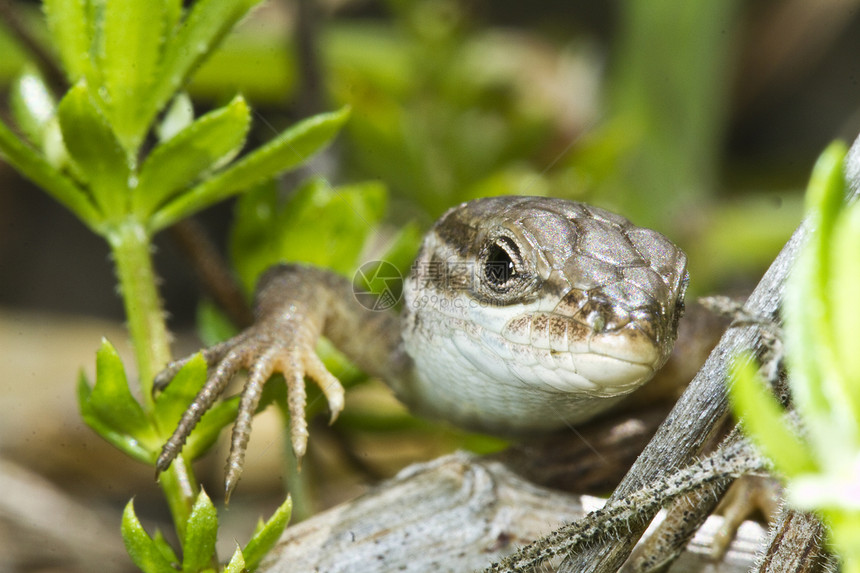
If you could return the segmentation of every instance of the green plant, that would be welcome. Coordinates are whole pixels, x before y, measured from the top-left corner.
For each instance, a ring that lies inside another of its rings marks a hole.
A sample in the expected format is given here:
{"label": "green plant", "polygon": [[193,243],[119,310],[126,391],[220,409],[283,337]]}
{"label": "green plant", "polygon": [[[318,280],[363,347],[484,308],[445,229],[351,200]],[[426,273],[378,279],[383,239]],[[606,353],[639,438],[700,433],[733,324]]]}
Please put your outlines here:
{"label": "green plant", "polygon": [[[177,421],[205,379],[207,369],[201,358],[190,361],[164,393],[152,395],[153,376],[171,359],[166,326],[151,257],[153,236],[177,221],[299,165],[331,141],[349,115],[347,108],[305,119],[257,149],[241,154],[250,124],[251,112],[242,96],[196,119],[182,90],[194,70],[214,51],[225,35],[259,0],[200,0],[185,10],[180,0],[45,0],[43,11],[70,88],[57,102],[38,74],[28,70],[14,84],[11,109],[22,137],[0,122],[0,155],[14,168],[45,190],[109,243],[135,354],[141,401],[133,396],[123,363],[107,340],[98,351],[95,385],[81,375],[77,393],[83,418],[97,433],[133,458],[151,466]],[[142,529],[130,501],[123,516],[122,535],[133,561],[145,572],[214,570],[218,566],[214,543],[217,531],[215,508],[197,484],[189,462],[206,451],[234,415],[236,400],[226,400],[204,417],[182,454],[159,479],[171,512],[182,550],[180,559],[158,532],[153,538]],[[268,523],[261,525],[244,548],[238,549],[225,571],[253,570],[289,520],[291,503],[289,497]]]}
{"label": "green plant", "polygon": [[758,378],[755,367],[748,358],[737,360],[733,369],[730,396],[734,408],[748,433],[786,480],[788,503],[801,510],[817,512],[828,526],[830,543],[843,562],[843,572],[856,573],[860,570],[860,368],[856,329],[860,316],[860,299],[857,295],[860,278],[860,202],[844,204],[843,162],[846,152],[844,144],[834,143],[821,155],[813,171],[806,198],[809,238],[790,276],[783,306],[789,385],[799,424],[792,421]]}

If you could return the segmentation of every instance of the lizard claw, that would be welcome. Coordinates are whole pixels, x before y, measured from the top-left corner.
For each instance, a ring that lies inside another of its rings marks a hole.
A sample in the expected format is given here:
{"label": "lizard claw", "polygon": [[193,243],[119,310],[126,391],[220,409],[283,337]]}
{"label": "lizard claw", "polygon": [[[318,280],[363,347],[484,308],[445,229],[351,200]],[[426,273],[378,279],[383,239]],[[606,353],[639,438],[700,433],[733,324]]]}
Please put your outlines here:
{"label": "lizard claw", "polygon": [[[236,420],[232,431],[231,448],[226,467],[225,492],[227,501],[237,484],[242,472],[245,453],[250,434],[252,417],[260,401],[263,385],[273,374],[282,373],[287,384],[291,443],[298,460],[306,453],[308,433],[305,416],[306,396],[304,381],[306,375],[318,384],[327,400],[333,421],[344,407],[344,390],[338,379],[329,373],[315,351],[315,344],[319,334],[308,329],[284,324],[275,325],[263,323],[240,334],[234,338],[205,350],[203,356],[212,369],[207,380],[184,414],[172,435],[164,445],[156,463],[156,473],[166,470],[180,452],[191,432],[203,415],[223,393],[232,378],[242,369],[248,369],[249,376],[242,390]],[[155,379],[154,390],[163,390],[190,357],[169,364]]]}

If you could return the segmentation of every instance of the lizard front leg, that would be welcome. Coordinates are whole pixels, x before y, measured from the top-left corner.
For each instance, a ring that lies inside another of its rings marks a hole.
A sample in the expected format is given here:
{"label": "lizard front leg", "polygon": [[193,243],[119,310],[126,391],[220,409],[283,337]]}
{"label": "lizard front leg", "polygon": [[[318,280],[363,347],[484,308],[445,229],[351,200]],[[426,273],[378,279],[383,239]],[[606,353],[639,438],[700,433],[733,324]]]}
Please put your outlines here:
{"label": "lizard front leg", "polygon": [[[306,396],[304,377],[312,379],[320,388],[327,400],[333,421],[344,406],[344,390],[339,380],[328,371],[316,353],[316,345],[320,336],[326,336],[349,357],[370,374],[386,375],[385,365],[397,362],[389,360],[399,344],[398,321],[394,315],[371,311],[360,306],[354,298],[351,284],[346,278],[322,269],[299,265],[280,265],[272,268],[262,276],[257,288],[254,325],[229,340],[201,352],[211,370],[208,379],[184,414],[173,434],[165,444],[156,464],[157,472],[164,471],[180,452],[191,432],[204,414],[223,393],[231,380],[241,369],[248,369],[249,376],[242,390],[236,421],[232,433],[231,448],[226,468],[225,488],[228,498],[240,478],[253,415],[261,397],[263,385],[273,374],[282,373],[287,384],[291,443],[296,456],[300,459],[306,451],[308,434],[305,416]],[[155,378],[154,391],[162,391],[190,357],[172,363]]]}

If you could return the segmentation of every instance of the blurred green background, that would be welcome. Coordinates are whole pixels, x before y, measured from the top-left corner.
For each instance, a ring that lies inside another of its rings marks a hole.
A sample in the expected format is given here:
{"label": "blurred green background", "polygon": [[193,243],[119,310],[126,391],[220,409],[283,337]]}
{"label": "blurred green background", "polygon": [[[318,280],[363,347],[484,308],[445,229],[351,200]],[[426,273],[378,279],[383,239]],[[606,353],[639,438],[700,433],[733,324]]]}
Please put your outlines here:
{"label": "blurred green background", "polygon": [[[315,111],[350,103],[354,113],[335,149],[303,174],[323,176],[336,184],[374,180],[389,188],[389,206],[383,224],[394,230],[410,220],[423,230],[447,207],[473,197],[506,193],[547,194],[587,201],[619,211],[637,223],[658,228],[688,250],[694,294],[749,289],[799,220],[799,195],[815,155],[833,137],[852,139],[860,127],[858,90],[860,37],[855,1],[728,1],[711,3],[651,2],[543,2],[527,6],[517,2],[434,0],[349,1],[271,1],[255,12],[226,42],[218,55],[199,71],[189,89],[198,113],[243,92],[258,113],[257,140],[267,140],[273,130]],[[102,245],[41,193],[36,193],[4,164],[0,167],[0,305],[119,317],[121,311]],[[167,242],[157,261],[175,326],[191,323],[197,292],[186,266]],[[0,89],[5,90],[27,62],[27,51],[16,45],[10,18],[4,17],[0,30]],[[35,37],[46,41],[37,3],[4,1],[1,6]],[[217,243],[226,244],[232,208],[222,205],[202,217]],[[286,194],[299,183],[295,177],[281,185]]]}
{"label": "blurred green background", "polygon": [[[198,218],[241,276],[246,291],[270,260],[284,255],[325,264],[347,275],[360,263],[385,253],[401,268],[407,267],[418,237],[447,207],[471,198],[499,194],[545,194],[590,202],[622,213],[636,223],[658,229],[686,249],[690,259],[691,295],[748,293],[801,219],[801,195],[816,156],[835,137],[852,141],[860,129],[860,0],[724,0],[719,2],[550,0],[536,4],[505,0],[269,0],[228,37],[218,54],[198,71],[188,88],[197,116],[243,92],[255,111],[252,148],[302,117],[350,103],[353,115],[333,147],[301,173],[209,210]],[[112,322],[111,340],[121,341],[122,308],[106,246],[56,203],[0,161],[0,345],[5,339],[7,372],[0,370],[0,398],[15,405],[0,428],[0,452],[88,499],[112,498],[120,509],[130,495],[139,495],[138,511],[164,517],[152,495],[152,475],[120,460],[79,423],[72,396],[74,369],[90,362],[105,322],[81,334],[80,317],[98,317]],[[317,474],[337,483],[337,492],[320,494],[324,506],[360,491],[340,476],[360,470],[375,479],[409,463],[461,446],[485,451],[499,445],[407,418],[386,393],[363,386],[350,390],[348,407],[332,430],[314,425]],[[196,339],[188,342],[198,315],[214,336],[230,329],[208,305],[199,313],[200,289],[180,251],[166,233],[159,237],[156,258],[171,329],[185,334],[186,352],[196,348]],[[53,56],[37,1],[0,0],[0,116],[8,120],[11,83],[31,63],[33,51],[17,41],[23,31],[49,59]],[[283,473],[297,501],[314,466],[306,462],[303,481],[283,469],[277,438],[263,438],[249,461],[264,466],[246,470],[239,493],[272,508],[284,495]],[[42,314],[75,317],[71,329],[32,329]],[[211,490],[220,489],[222,452],[204,459]],[[266,418],[255,420],[255,436],[279,436],[283,426]],[[28,357],[7,349],[20,340],[35,354]],[[344,364],[337,372],[347,382],[361,377]],[[233,506],[231,519],[241,522],[243,510]],[[20,379],[39,375],[31,389]],[[264,513],[251,505],[248,520]],[[344,431],[361,425],[365,435]],[[422,431],[434,440],[415,440]]]}

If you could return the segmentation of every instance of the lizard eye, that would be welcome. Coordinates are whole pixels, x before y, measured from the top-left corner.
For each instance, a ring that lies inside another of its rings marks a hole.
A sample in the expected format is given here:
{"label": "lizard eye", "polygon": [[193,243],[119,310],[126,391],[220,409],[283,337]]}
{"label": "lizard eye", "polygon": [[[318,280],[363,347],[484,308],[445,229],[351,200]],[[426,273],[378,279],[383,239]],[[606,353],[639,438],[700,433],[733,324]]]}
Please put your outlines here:
{"label": "lizard eye", "polygon": [[490,287],[497,290],[504,289],[508,286],[510,281],[517,276],[520,259],[519,249],[513,241],[505,236],[495,240],[487,249],[483,267],[484,278]]}

